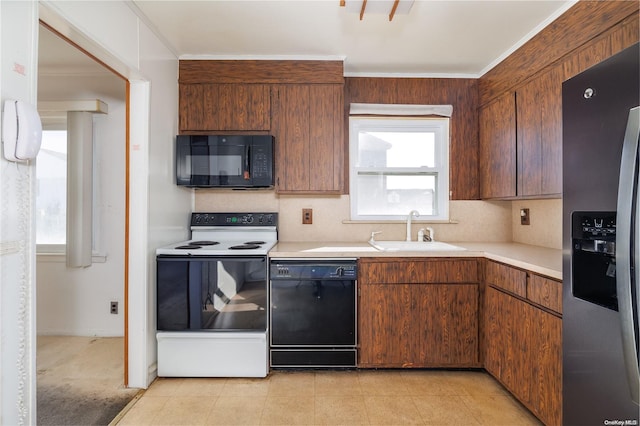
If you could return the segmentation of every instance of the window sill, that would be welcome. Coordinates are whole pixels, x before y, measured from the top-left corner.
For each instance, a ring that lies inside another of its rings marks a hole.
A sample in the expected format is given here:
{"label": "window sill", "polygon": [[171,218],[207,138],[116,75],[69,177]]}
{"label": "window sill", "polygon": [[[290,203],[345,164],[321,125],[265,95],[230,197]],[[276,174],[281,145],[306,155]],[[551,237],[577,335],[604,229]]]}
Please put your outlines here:
{"label": "window sill", "polygon": [[[388,220],[381,219],[377,220],[343,220],[342,223],[345,224],[396,224],[406,224],[407,220]],[[420,220],[414,218],[411,223],[438,224],[458,224],[460,221],[450,219],[448,220]]]}
{"label": "window sill", "polygon": [[[37,259],[38,262],[55,263],[62,263],[66,262],[66,253],[46,253],[36,253]],[[107,263],[107,254],[92,254],[92,263]]]}

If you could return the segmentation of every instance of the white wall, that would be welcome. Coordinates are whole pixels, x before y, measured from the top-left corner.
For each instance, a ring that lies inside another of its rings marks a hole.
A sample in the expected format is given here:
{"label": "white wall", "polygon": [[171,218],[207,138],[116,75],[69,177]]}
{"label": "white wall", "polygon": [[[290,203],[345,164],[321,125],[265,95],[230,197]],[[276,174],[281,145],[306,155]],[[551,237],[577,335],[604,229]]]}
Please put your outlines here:
{"label": "white wall", "polygon": [[[147,265],[148,274],[147,281],[148,291],[146,303],[150,308],[145,312],[147,322],[150,326],[150,331],[146,335],[146,363],[149,381],[156,376],[157,344],[155,337],[156,311],[155,277],[156,273],[155,248],[187,239],[189,235],[188,225],[191,212],[194,204],[192,192],[177,187],[175,183],[175,136],[178,132],[178,61],[146,27],[140,27],[140,67],[151,82],[148,158],[148,201],[149,209],[148,222]],[[131,282],[130,287],[140,283]]]}
{"label": "white wall", "polygon": [[[128,154],[130,159],[129,261],[128,265],[128,311],[129,385],[133,387],[146,387],[155,376],[155,329],[154,312],[155,264],[154,251],[156,247],[184,238],[187,234],[187,218],[193,204],[193,195],[176,187],[166,170],[166,165],[173,156],[173,142],[177,129],[177,84],[178,62],[176,57],[136,14],[134,6],[125,1],[105,1],[75,2],[42,0],[41,16],[44,21],[130,80],[130,142]],[[163,162],[158,165],[157,158],[164,158]]]}
{"label": "white wall", "polygon": [[[98,230],[95,244],[99,254],[105,256],[105,262],[95,262],[89,268],[67,268],[64,256],[37,255],[37,333],[44,334],[94,336],[124,336],[124,330],[125,166],[126,130],[126,82],[114,74],[102,74],[92,75],[67,69],[62,72],[45,72],[40,68],[38,86],[38,101],[55,101],[100,99],[108,104],[108,114],[96,114],[94,118],[95,150],[96,164],[94,185],[97,200],[94,225]],[[119,302],[119,311],[117,315],[110,314],[109,305],[111,301]]]}
{"label": "white wall", "polygon": [[[38,17],[89,52],[132,81],[131,99],[135,110],[131,111],[131,143],[128,153],[131,157],[131,200],[130,219],[136,225],[128,242],[133,249],[129,257],[129,380],[130,387],[147,387],[154,374],[155,351],[149,347],[155,333],[155,325],[149,322],[149,302],[152,297],[152,263],[153,244],[174,241],[177,234],[186,235],[185,219],[192,206],[192,194],[177,189],[172,185],[164,189],[160,182],[148,183],[156,167],[149,165],[149,152],[158,152],[171,159],[173,147],[167,143],[176,134],[177,76],[177,58],[149,31],[126,2],[71,2],[39,1],[0,1],[0,36],[1,54],[0,99],[16,98],[36,102]],[[36,415],[35,312],[35,292],[34,164],[14,165],[0,158],[0,277],[2,281],[0,291],[0,424],[35,424]],[[166,214],[164,226],[150,226],[148,201],[156,198],[162,201],[154,203],[168,208],[155,214]],[[149,69],[150,66],[160,66],[160,70]]]}
{"label": "white wall", "polygon": [[[33,287],[35,271],[34,216],[34,163],[19,164],[8,162],[2,157],[0,161],[0,397],[0,424],[7,425],[35,424],[35,406],[36,400],[35,375],[35,292]],[[30,2],[13,2],[1,1],[0,9],[0,100],[15,99],[36,103],[37,47],[37,4]]]}

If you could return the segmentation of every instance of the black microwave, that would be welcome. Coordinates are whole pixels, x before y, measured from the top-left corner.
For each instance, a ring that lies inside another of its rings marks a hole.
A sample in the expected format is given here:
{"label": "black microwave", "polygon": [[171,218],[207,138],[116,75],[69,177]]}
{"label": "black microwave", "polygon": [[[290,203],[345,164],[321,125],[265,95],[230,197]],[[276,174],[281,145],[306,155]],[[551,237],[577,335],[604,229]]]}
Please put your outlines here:
{"label": "black microwave", "polygon": [[273,165],[274,161],[273,136],[267,135],[177,135],[176,140],[176,167],[177,185],[190,187],[213,188],[266,188],[273,187],[274,182]]}

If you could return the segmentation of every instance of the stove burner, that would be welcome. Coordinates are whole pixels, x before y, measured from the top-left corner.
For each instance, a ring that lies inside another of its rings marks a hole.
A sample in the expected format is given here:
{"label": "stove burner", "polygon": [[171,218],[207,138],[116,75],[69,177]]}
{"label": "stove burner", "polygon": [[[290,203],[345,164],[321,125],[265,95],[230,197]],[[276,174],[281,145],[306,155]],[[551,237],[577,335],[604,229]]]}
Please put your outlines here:
{"label": "stove burner", "polygon": [[249,241],[244,243],[244,244],[251,245],[260,245],[265,244],[265,241]]}
{"label": "stove burner", "polygon": [[242,244],[229,247],[230,250],[245,250],[256,249],[260,248],[260,245],[254,244],[244,243],[246,244]]}
{"label": "stove burner", "polygon": [[180,250],[188,250],[199,249],[202,247],[199,245],[191,244],[188,244],[184,245],[175,247],[175,249]]}
{"label": "stove burner", "polygon": [[219,242],[213,241],[203,240],[205,241],[193,241],[188,244],[192,245],[207,246],[215,245],[219,244]]}

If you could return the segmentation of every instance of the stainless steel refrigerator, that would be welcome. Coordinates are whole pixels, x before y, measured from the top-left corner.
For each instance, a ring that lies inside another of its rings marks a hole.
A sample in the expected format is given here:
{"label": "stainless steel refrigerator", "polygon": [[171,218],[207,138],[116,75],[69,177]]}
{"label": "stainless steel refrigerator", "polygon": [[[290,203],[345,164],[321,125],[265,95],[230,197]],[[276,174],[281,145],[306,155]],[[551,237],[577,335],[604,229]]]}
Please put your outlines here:
{"label": "stainless steel refrigerator", "polygon": [[638,149],[640,126],[640,72],[639,59],[640,45],[636,44],[564,82],[562,87],[563,123],[563,425],[639,425],[640,410],[639,339],[638,307],[640,303],[640,205],[638,201]]}

